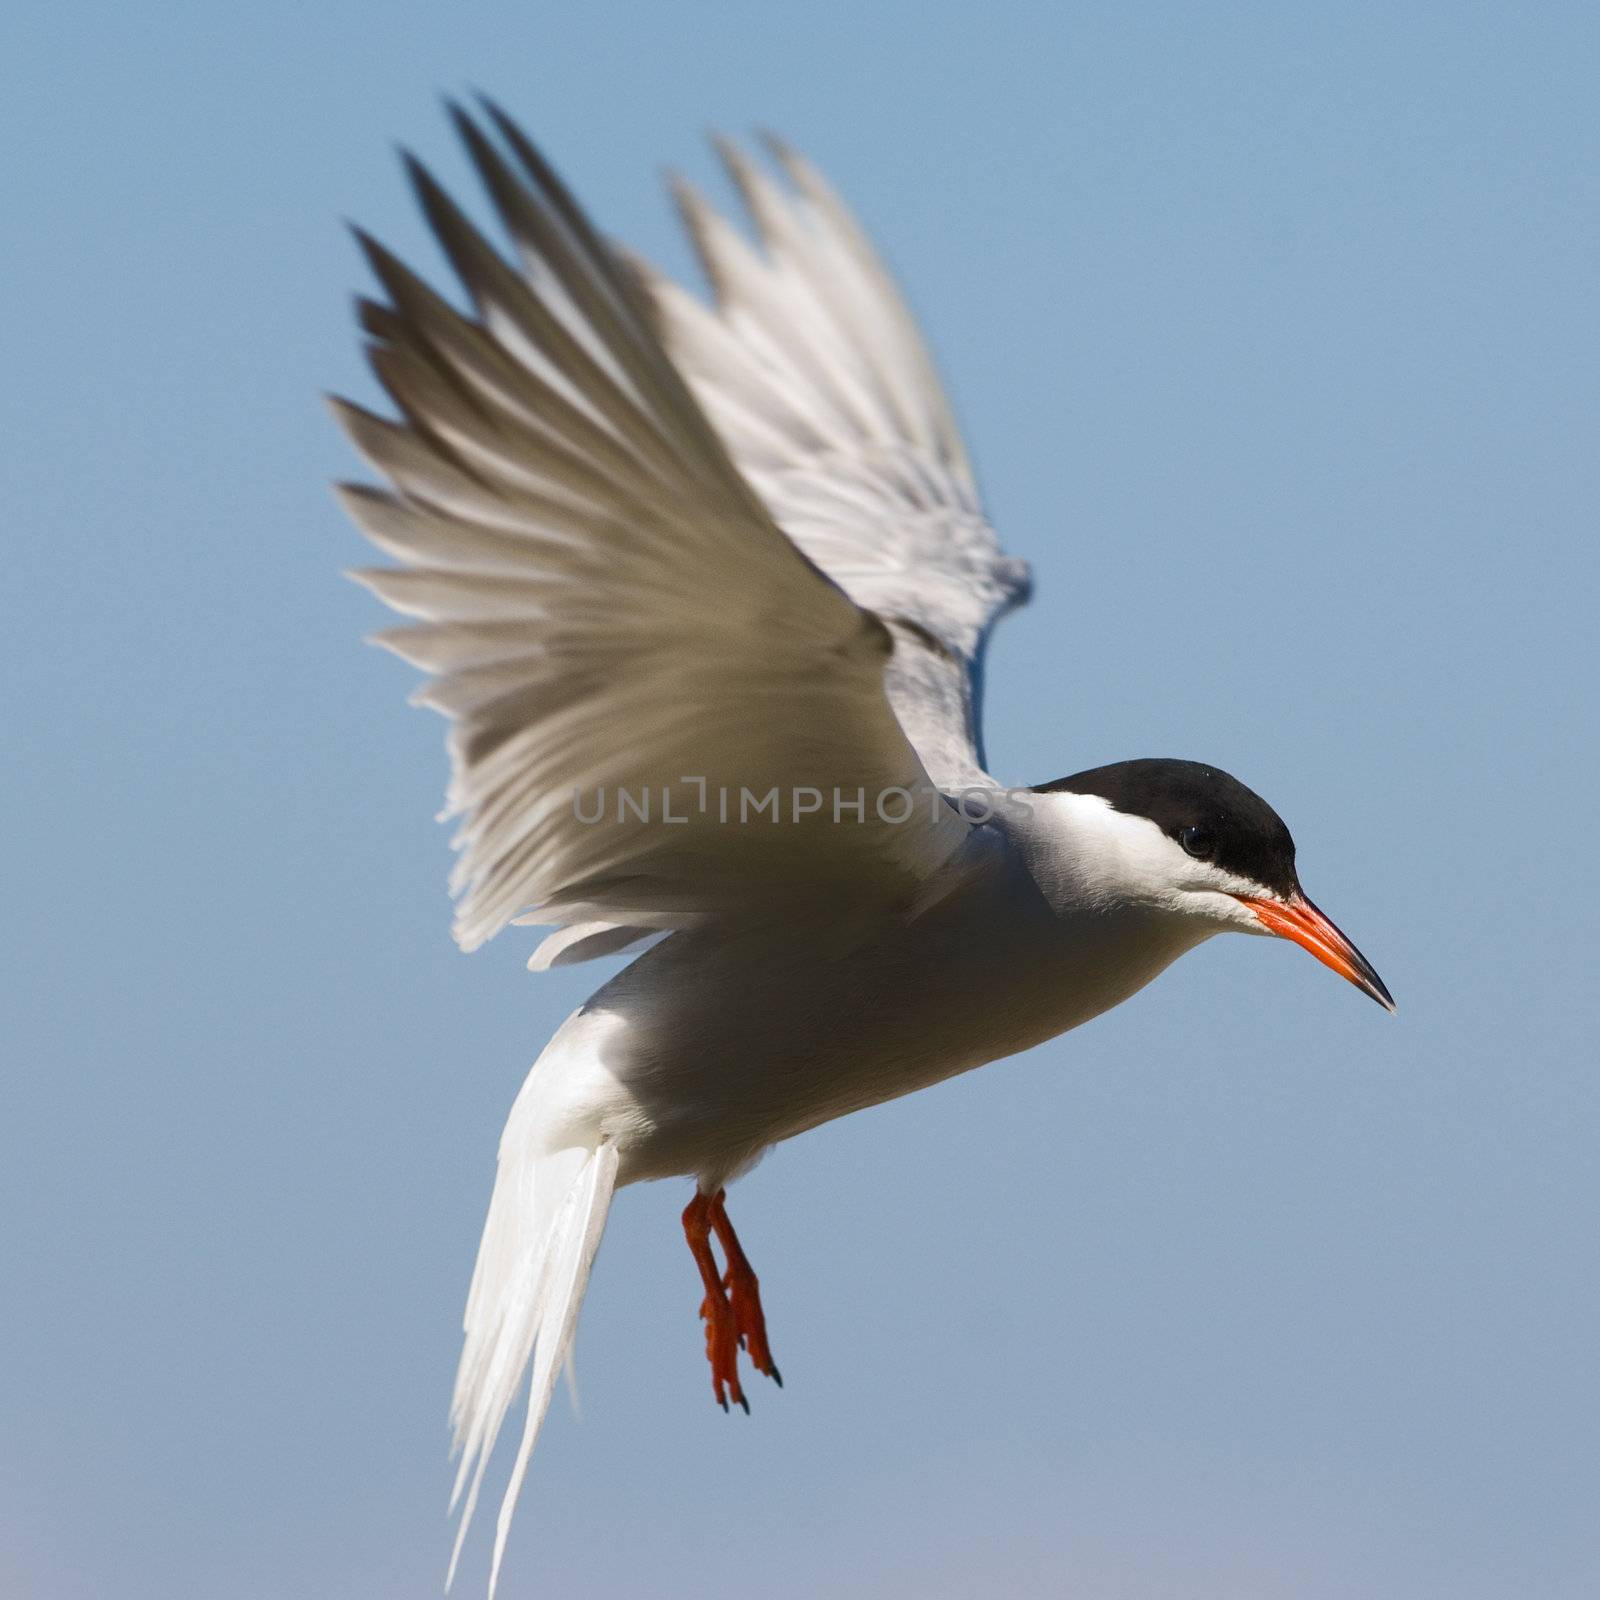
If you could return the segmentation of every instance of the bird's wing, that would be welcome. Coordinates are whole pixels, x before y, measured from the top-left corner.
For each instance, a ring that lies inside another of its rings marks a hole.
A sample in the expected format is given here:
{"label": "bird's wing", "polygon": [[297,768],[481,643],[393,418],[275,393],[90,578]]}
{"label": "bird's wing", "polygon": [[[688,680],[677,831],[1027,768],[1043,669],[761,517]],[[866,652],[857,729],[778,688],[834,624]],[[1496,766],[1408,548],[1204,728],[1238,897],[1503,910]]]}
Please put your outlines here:
{"label": "bird's wing", "polygon": [[980,732],[981,659],[987,632],[999,617],[1028,598],[1027,564],[1004,555],[980,508],[971,466],[928,351],[886,268],[843,203],[810,164],[774,140],[773,153],[790,181],[782,185],[726,142],[719,147],[758,234],[759,249],[685,184],[676,185],[683,216],[715,295],[714,308],[644,266],[639,268],[653,295],[669,349],[723,437],[737,465],[796,544],[861,606],[881,617],[895,640],[887,681],[893,707],[935,781],[949,790],[987,783]]}
{"label": "bird's wing", "polygon": [[889,635],[787,540],[734,464],[660,344],[642,291],[523,134],[489,107],[502,147],[461,111],[454,117],[521,263],[508,265],[415,160],[408,163],[424,212],[471,299],[473,315],[460,314],[372,240],[362,240],[389,302],[361,308],[373,367],[401,414],[393,421],[336,401],[352,440],[390,486],[345,486],[343,502],[372,541],[401,564],[356,575],[393,608],[417,621],[378,638],[433,676],[417,698],[452,719],[449,814],[459,815],[456,938],[471,950],[515,917],[567,925],[553,959],[618,948],[631,931],[681,927],[715,918],[790,917],[812,905],[846,926],[855,912],[912,904],[970,830],[932,788],[885,695]]}

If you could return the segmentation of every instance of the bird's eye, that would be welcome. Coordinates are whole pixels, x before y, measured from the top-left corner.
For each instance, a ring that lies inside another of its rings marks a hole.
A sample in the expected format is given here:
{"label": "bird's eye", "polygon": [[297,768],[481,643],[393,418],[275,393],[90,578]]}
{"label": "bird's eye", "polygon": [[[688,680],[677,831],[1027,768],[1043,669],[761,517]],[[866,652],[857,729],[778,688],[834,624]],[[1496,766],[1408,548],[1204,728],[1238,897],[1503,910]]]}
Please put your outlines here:
{"label": "bird's eye", "polygon": [[1212,831],[1203,827],[1191,826],[1183,829],[1179,836],[1181,845],[1190,856],[1200,859],[1209,859],[1214,855],[1216,847],[1216,837]]}

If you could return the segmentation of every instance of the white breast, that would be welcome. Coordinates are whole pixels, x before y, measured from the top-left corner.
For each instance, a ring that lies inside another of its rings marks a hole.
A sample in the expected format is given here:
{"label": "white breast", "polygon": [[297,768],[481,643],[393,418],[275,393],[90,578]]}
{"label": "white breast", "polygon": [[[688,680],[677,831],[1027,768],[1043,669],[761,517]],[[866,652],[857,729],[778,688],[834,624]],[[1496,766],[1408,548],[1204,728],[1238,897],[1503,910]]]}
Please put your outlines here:
{"label": "white breast", "polygon": [[1196,941],[1197,933],[1141,909],[1063,901],[1059,884],[1041,885],[1029,852],[1002,830],[984,829],[976,861],[957,889],[919,917],[865,930],[847,951],[834,949],[830,929],[793,926],[756,933],[686,932],[669,938],[603,987],[553,1038],[524,1090],[525,1119],[564,1130],[593,1125],[616,1142],[622,1157],[622,1182],[692,1172],[719,1183],[754,1161],[768,1145],[838,1116],[883,1102],[1039,1043],[1121,1003]]}

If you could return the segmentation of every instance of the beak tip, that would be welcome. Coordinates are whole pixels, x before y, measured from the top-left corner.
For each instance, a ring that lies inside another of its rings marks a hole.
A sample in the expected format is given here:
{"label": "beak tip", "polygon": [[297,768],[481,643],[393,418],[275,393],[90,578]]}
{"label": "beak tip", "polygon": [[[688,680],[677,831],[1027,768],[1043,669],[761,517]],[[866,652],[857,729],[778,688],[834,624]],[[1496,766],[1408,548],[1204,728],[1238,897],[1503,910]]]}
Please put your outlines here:
{"label": "beak tip", "polygon": [[1359,958],[1358,969],[1355,979],[1357,985],[1390,1015],[1397,1015],[1397,1005],[1388,987],[1364,958]]}
{"label": "beak tip", "polygon": [[1269,931],[1292,940],[1363,992],[1392,1015],[1397,1013],[1396,1002],[1372,965],[1337,927],[1302,892],[1298,891],[1286,900],[1249,897],[1240,899]]}

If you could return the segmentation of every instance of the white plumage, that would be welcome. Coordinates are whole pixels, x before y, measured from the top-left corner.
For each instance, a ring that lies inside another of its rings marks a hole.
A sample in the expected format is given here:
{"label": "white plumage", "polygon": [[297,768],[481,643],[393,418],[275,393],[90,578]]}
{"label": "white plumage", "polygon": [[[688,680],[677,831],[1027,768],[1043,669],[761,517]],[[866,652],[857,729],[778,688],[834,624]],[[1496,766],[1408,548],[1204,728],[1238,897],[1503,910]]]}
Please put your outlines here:
{"label": "white plumage", "polygon": [[652,1177],[696,1178],[684,1225],[700,1272],[715,1396],[743,1403],[737,1352],[775,1379],[755,1279],[723,1210],[722,1187],[778,1140],[1037,1043],[1122,1001],[1192,945],[1222,930],[1286,933],[1387,1004],[1376,973],[1299,891],[1288,832],[1267,805],[1224,774],[1186,762],[1128,762],[1018,795],[1001,791],[983,767],[977,690],[987,630],[1028,592],[1027,567],[1003,554],[980,510],[969,461],[920,335],[864,236],[826,183],[792,151],[773,147],[785,184],[723,147],[759,236],[753,245],[684,186],[679,200],[717,298],[710,307],[605,244],[527,138],[490,106],[497,143],[460,111],[454,117],[517,256],[514,266],[492,248],[418,163],[409,163],[419,198],[472,303],[458,312],[371,239],[361,241],[390,301],[361,306],[373,366],[400,413],[393,422],[338,402],[340,420],[388,487],[345,486],[343,504],[392,565],[358,576],[410,623],[379,638],[431,676],[417,698],[451,719],[448,814],[459,818],[456,938],[471,950],[512,921],[556,924],[529,965],[556,966],[653,942],[556,1032],[522,1089],[508,1123],[468,1304],[453,1410],[461,1517],[451,1577],[501,1428],[530,1367],[528,1416],[497,1521],[490,1594],[530,1454],[565,1360],[614,1188]]}

